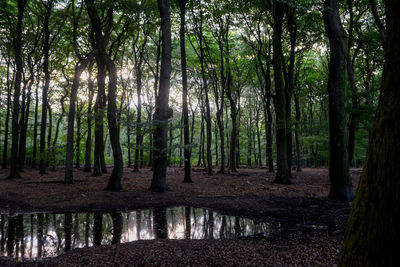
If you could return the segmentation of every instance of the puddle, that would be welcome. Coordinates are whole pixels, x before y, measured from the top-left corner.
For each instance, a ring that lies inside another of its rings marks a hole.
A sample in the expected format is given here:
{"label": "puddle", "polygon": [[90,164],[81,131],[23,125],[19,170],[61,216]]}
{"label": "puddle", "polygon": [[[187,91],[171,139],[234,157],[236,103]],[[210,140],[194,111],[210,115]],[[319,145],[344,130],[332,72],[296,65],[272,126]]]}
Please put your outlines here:
{"label": "puddle", "polygon": [[48,257],[53,257],[71,249],[136,241],[162,238],[175,239],[207,239],[236,238],[254,236],[267,236],[280,231],[280,224],[275,222],[257,222],[250,219],[225,215],[208,209],[187,207],[174,207],[170,208],[160,208],[113,213],[40,213],[9,216],[3,213],[0,217],[0,255],[13,257],[18,260]]}

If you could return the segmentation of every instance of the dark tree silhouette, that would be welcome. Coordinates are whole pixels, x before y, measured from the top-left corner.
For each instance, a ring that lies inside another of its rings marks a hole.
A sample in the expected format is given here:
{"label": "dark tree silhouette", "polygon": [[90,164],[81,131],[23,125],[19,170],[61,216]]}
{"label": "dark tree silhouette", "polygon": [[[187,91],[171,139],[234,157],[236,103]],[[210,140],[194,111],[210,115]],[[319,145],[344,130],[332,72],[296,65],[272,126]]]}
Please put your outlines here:
{"label": "dark tree silhouette", "polygon": [[400,208],[399,204],[400,184],[400,170],[398,165],[400,161],[399,153],[400,149],[400,108],[400,78],[398,74],[400,63],[399,45],[400,41],[400,6],[397,0],[386,0],[386,19],[387,27],[385,39],[385,62],[381,87],[381,93],[373,129],[368,147],[366,160],[355,200],[347,226],[339,263],[343,266],[397,266],[399,262],[398,243],[400,236],[398,229],[400,222]]}
{"label": "dark tree silhouette", "polygon": [[169,6],[169,0],[158,0],[158,7],[160,11],[161,20],[162,42],[161,67],[160,74],[160,86],[156,101],[156,108],[154,116],[154,122],[156,126],[154,137],[154,153],[153,176],[150,191],[163,192],[167,191],[166,180],[167,158],[167,146],[168,124],[168,119],[172,114],[172,109],[170,109],[168,103],[170,87],[171,63],[171,26]]}

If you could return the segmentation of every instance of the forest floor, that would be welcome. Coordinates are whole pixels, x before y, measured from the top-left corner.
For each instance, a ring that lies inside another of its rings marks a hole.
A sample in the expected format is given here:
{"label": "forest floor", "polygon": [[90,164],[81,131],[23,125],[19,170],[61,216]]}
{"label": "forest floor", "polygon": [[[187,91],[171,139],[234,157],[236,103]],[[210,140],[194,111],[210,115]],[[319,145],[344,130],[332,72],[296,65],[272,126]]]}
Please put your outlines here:
{"label": "forest floor", "polygon": [[[273,220],[278,222],[300,224],[309,230],[302,234],[284,233],[266,238],[253,238],[206,240],[151,240],[73,250],[57,257],[31,262],[19,262],[18,265],[58,265],[65,266],[88,265],[263,265],[272,266],[336,266],[345,226],[352,204],[328,200],[329,186],[328,170],[324,168],[314,169],[305,169],[301,172],[293,172],[293,183],[289,185],[273,184],[274,174],[262,169],[240,168],[237,173],[207,175],[202,168],[193,168],[192,175],[193,183],[183,183],[183,168],[168,168],[167,181],[170,191],[166,193],[153,193],[148,190],[151,183],[152,173],[150,169],[143,169],[139,172],[132,172],[132,169],[125,168],[122,182],[123,190],[119,192],[104,191],[108,181],[108,174],[95,178],[79,169],[74,170],[75,183],[71,185],[62,184],[64,174],[62,170],[50,171],[45,175],[39,175],[37,170],[27,169],[22,175],[23,179],[7,180],[8,170],[0,170],[0,212],[9,214],[33,212],[69,212],[120,211],[158,207],[185,206],[210,208],[227,215],[237,216],[260,220]],[[357,187],[361,169],[352,169],[353,185]],[[15,264],[12,260],[2,257],[0,261],[0,265],[11,265]]]}

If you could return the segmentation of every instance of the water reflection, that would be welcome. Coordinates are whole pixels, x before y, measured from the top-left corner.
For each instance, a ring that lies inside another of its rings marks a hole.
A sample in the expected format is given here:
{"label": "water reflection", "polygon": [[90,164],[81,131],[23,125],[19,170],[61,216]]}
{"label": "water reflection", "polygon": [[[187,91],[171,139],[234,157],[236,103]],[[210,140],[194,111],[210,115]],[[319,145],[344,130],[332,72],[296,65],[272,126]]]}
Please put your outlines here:
{"label": "water reflection", "polygon": [[178,239],[208,239],[231,238],[261,234],[267,236],[274,231],[279,231],[279,226],[268,222],[258,223],[249,219],[224,215],[208,209],[185,207],[175,207],[171,208],[159,208],[127,212],[97,213],[30,214],[11,216],[0,214],[0,247],[1,255],[11,256],[19,260],[35,258],[56,256],[63,252],[76,248],[129,242],[133,241],[159,238]]}

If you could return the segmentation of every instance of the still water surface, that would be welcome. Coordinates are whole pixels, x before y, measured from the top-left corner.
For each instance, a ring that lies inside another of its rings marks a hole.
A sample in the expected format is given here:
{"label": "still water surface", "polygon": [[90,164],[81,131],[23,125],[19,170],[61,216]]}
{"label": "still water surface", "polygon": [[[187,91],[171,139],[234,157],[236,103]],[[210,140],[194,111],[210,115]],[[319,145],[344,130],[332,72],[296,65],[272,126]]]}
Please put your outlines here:
{"label": "still water surface", "polygon": [[0,255],[11,256],[19,260],[46,257],[53,257],[71,249],[128,242],[161,238],[176,239],[207,239],[236,238],[255,235],[260,236],[268,236],[272,233],[280,231],[280,224],[270,222],[258,222],[245,218],[224,215],[208,209],[187,207],[174,207],[170,208],[158,208],[125,212],[105,213],[40,213],[9,216],[3,213],[0,217]]}

